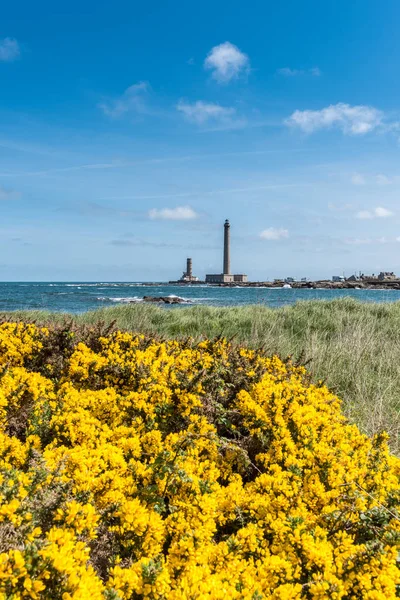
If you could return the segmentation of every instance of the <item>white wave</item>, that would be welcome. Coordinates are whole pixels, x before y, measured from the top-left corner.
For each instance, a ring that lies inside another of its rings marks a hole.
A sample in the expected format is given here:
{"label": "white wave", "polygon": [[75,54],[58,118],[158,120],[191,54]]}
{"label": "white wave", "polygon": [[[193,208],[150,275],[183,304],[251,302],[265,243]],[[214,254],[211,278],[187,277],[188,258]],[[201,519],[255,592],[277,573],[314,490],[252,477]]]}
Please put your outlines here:
{"label": "white wave", "polygon": [[110,301],[118,303],[118,302],[123,303],[136,303],[143,302],[143,299],[136,296],[132,297],[98,297],[97,300],[102,301]]}
{"label": "white wave", "polygon": [[187,298],[172,294],[169,295],[165,297],[175,299],[184,303],[192,303],[196,300]]}
{"label": "white wave", "polygon": [[[102,301],[109,301],[117,303],[140,303],[144,301],[142,297],[135,296],[131,297],[106,297],[102,296],[97,298],[97,300]],[[171,294],[165,297],[178,300],[184,303],[190,304],[196,301],[201,299],[192,299],[186,298]],[[201,300],[208,300],[208,298],[204,298]]]}

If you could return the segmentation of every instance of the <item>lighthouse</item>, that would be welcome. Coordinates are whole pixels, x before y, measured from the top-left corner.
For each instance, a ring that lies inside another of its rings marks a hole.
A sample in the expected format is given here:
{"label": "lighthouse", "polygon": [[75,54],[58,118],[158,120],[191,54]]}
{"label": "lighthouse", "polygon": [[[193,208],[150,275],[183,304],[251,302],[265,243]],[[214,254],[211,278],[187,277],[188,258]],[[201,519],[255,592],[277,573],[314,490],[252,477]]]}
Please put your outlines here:
{"label": "lighthouse", "polygon": [[223,252],[223,272],[220,274],[207,274],[205,279],[206,283],[226,284],[245,283],[248,281],[247,275],[243,274],[231,274],[230,253],[230,223],[227,218],[224,223]]}
{"label": "lighthouse", "polygon": [[223,266],[223,275],[230,275],[230,224],[228,219],[226,219],[224,225],[224,243]]}

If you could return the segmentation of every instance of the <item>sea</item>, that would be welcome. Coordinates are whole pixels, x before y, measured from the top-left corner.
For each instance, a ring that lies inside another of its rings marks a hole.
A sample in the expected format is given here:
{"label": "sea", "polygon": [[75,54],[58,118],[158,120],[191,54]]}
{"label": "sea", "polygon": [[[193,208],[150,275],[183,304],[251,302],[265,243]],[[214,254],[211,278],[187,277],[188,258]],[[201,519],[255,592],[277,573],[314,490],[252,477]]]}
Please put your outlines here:
{"label": "sea", "polygon": [[143,302],[143,296],[178,296],[184,300],[184,304],[168,305],[167,309],[178,309],[183,306],[192,305],[227,306],[237,306],[249,304],[265,305],[274,308],[295,303],[302,300],[328,300],[344,297],[350,297],[363,302],[394,302],[400,300],[400,290],[375,289],[371,290],[296,289],[286,288],[217,287],[208,285],[187,285],[183,286],[163,283],[152,284],[136,282],[37,282],[0,283],[0,311],[25,310],[46,310],[59,312],[80,313],[109,306]]}

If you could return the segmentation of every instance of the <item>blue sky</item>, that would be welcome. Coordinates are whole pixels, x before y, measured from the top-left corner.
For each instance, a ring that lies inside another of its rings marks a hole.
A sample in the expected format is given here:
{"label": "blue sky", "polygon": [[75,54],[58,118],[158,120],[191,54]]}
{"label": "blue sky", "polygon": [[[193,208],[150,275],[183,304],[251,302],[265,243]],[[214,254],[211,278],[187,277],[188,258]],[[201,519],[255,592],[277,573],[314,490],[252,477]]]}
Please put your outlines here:
{"label": "blue sky", "polygon": [[400,59],[400,3],[393,1],[362,0],[215,2],[95,2],[73,0],[67,3],[24,1],[3,7],[0,28],[0,280],[166,280],[180,276],[187,256],[192,256],[195,275],[222,271],[222,221],[231,219],[232,270],[247,273],[251,279],[263,280],[281,276],[329,277],[334,274],[400,269],[400,85],[398,76]]}

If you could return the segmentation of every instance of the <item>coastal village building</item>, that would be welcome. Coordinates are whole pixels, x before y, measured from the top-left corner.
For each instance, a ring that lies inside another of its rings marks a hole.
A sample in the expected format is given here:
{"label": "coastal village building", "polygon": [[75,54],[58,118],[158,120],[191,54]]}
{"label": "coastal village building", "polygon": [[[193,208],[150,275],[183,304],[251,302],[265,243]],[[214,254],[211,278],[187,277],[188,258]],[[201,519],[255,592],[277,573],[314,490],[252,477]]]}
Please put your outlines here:
{"label": "coastal village building", "polygon": [[397,279],[397,277],[394,272],[380,272],[378,276],[378,280],[380,281],[395,280]]}
{"label": "coastal village building", "polygon": [[379,275],[371,274],[373,275],[366,275],[362,273],[359,275],[353,275],[347,278],[346,277],[346,281],[353,282],[357,281],[358,282],[365,282],[365,283],[398,281],[399,279],[397,275],[393,272],[380,272]]}
{"label": "coastal village building", "polygon": [[223,265],[223,273],[219,274],[207,274],[205,279],[206,283],[243,283],[248,281],[247,275],[243,274],[231,274],[230,269],[230,224],[227,218],[224,224],[224,242]]}

